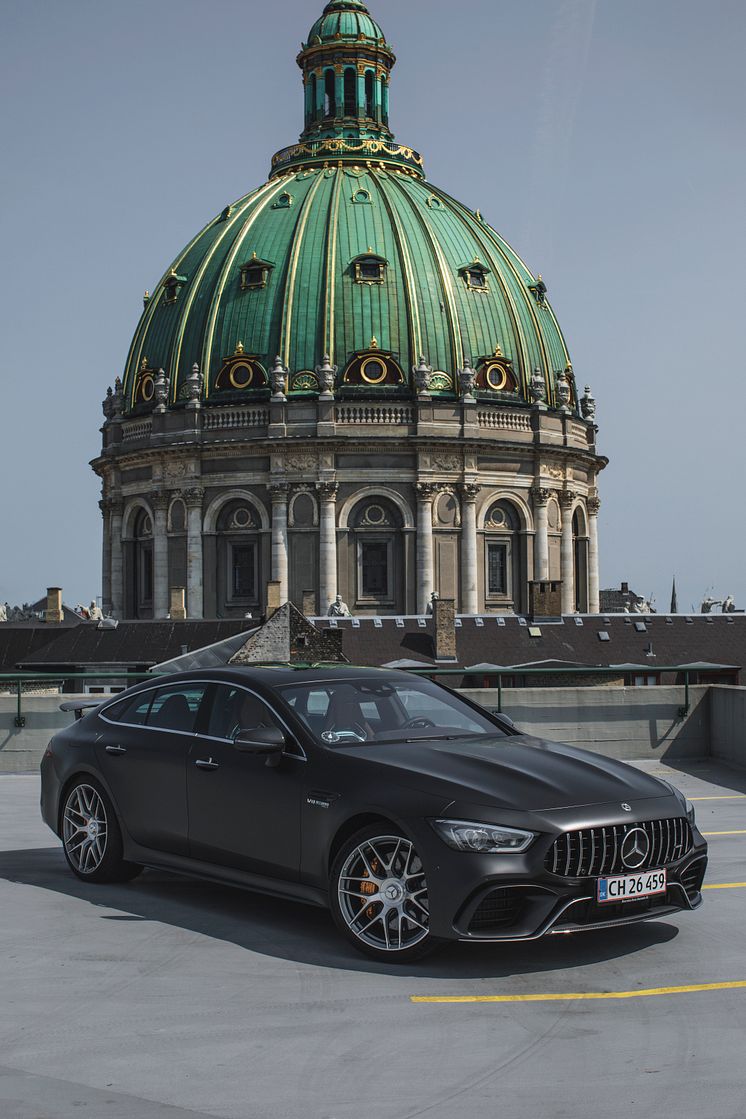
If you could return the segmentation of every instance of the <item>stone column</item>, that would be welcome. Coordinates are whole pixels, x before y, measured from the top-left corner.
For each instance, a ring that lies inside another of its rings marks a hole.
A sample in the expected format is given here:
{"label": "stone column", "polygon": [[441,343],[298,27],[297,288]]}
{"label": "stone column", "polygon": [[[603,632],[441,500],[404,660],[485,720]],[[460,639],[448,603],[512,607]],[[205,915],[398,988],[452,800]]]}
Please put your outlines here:
{"label": "stone column", "polygon": [[320,500],[319,543],[320,552],[319,557],[319,600],[318,607],[320,615],[325,615],[330,605],[335,599],[337,592],[337,554],[336,531],[336,500],[338,485],[334,482],[321,482],[316,485]]}
{"label": "stone column", "polygon": [[168,561],[167,513],[169,500],[167,495],[162,493],[153,494],[151,499],[154,511],[153,530],[153,615],[155,619],[164,618],[169,614]]}
{"label": "stone column", "polygon": [[271,550],[271,562],[272,580],[278,584],[281,604],[285,603],[288,599],[289,594],[288,581],[288,485],[284,483],[274,483],[269,487],[272,505]]}
{"label": "stone column", "polygon": [[589,545],[588,546],[588,578],[589,614],[600,614],[599,569],[598,539],[597,520],[600,507],[599,497],[593,496],[587,499]]}
{"label": "stone column", "polygon": [[189,618],[202,619],[204,611],[203,566],[202,509],[204,490],[200,487],[194,487],[186,491],[184,497],[187,508],[187,614]]}
{"label": "stone column", "polygon": [[123,567],[123,552],[122,529],[124,502],[120,499],[113,499],[111,503],[111,610],[112,616],[118,619],[122,619],[124,606]]}
{"label": "stone column", "polygon": [[102,583],[101,608],[104,615],[111,614],[111,575],[112,543],[111,536],[112,502],[110,498],[103,498],[99,503],[103,519],[102,544]]}
{"label": "stone column", "polygon": [[534,581],[547,581],[549,577],[549,555],[547,506],[552,491],[535,486],[530,492],[533,500],[535,529],[534,546]]}
{"label": "stone column", "polygon": [[344,116],[344,68],[340,63],[334,66],[335,76],[335,89],[336,111],[336,118]]}
{"label": "stone column", "polygon": [[478,576],[476,499],[480,490],[480,485],[472,483],[461,484],[461,612],[467,614],[475,614],[479,613],[478,600]]}
{"label": "stone column", "polygon": [[433,561],[433,502],[437,488],[433,483],[420,482],[416,484],[417,498],[417,613],[425,616],[434,586]]}
{"label": "stone column", "polygon": [[564,491],[559,494],[562,520],[561,529],[561,578],[562,582],[561,607],[563,615],[572,614],[575,610],[575,584],[572,512],[576,494],[569,491]]}

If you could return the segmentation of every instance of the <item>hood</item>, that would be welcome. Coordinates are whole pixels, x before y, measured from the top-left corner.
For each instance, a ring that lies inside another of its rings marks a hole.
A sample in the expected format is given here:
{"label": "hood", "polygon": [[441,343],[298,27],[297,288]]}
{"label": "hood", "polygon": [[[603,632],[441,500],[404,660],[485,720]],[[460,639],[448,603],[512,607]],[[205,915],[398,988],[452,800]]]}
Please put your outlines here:
{"label": "hood", "polygon": [[429,793],[438,792],[451,799],[466,800],[522,811],[539,811],[671,796],[670,786],[622,762],[563,744],[523,735],[506,738],[452,741],[422,740],[410,743],[375,743],[342,749],[340,753],[360,758],[389,770],[392,781]]}

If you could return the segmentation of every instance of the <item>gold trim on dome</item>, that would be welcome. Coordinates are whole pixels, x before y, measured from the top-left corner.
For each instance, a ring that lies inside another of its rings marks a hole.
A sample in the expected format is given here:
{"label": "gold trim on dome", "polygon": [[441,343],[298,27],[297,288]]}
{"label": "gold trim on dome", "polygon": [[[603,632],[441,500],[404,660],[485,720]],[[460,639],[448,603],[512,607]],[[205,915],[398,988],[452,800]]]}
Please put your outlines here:
{"label": "gold trim on dome", "polygon": [[410,148],[404,145],[397,145],[391,142],[368,139],[359,141],[352,141],[340,138],[330,138],[306,144],[298,144],[281,150],[272,157],[272,166],[303,155],[317,156],[321,152],[348,152],[383,153],[393,157],[398,155],[407,158],[419,166],[423,166],[423,157]]}
{"label": "gold trim on dome", "polygon": [[320,174],[309,189],[303,202],[300,218],[294,239],[283,302],[281,345],[284,365],[289,367],[292,324],[292,317],[295,295],[295,285],[297,270],[303,243],[306,226],[314,198],[325,179]]}
{"label": "gold trim on dome", "polygon": [[339,175],[335,182],[331,208],[331,233],[326,263],[326,277],[324,317],[325,341],[322,352],[329,355],[330,364],[334,361],[335,325],[335,315],[334,286],[336,274],[336,268],[340,202],[342,194],[343,176]]}

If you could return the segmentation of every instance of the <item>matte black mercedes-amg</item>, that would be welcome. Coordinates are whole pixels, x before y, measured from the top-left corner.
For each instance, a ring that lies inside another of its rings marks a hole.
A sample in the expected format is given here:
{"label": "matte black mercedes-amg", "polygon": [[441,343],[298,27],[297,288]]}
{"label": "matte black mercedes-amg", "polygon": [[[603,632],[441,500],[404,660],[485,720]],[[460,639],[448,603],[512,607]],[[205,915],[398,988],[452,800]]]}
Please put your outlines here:
{"label": "matte black mercedes-amg", "polygon": [[644,920],[699,906],[708,847],[695,825],[693,808],[674,787],[622,762],[521,734],[507,718],[484,710],[436,683],[403,672],[345,667],[298,669],[289,667],[231,668],[153,678],[100,705],[52,739],[42,761],[42,815],[62,840],[67,861],[75,875],[91,883],[130,880],[146,865],[191,874],[330,907],[339,929],[359,950],[386,960],[411,960],[443,940],[490,941],[528,939]]}

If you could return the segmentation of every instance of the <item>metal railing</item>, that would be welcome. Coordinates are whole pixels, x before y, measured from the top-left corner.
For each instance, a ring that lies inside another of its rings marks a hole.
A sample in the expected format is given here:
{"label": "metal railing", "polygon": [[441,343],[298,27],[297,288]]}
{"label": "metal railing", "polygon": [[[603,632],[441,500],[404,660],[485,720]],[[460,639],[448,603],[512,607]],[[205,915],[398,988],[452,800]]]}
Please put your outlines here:
{"label": "metal railing", "polygon": [[[497,689],[497,713],[503,713],[503,689],[511,685],[504,684],[504,678],[524,677],[589,676],[616,678],[634,675],[636,670],[632,666],[610,667],[550,667],[540,668],[476,666],[470,668],[432,666],[408,667],[402,670],[421,677],[487,677],[496,683],[487,685],[462,684],[460,690]],[[26,726],[26,718],[22,713],[23,685],[63,683],[73,680],[94,681],[112,680],[136,682],[159,675],[152,672],[114,672],[99,672],[32,673],[26,672],[0,674],[0,688],[9,683],[15,690],[17,708],[14,724],[18,729]],[[676,673],[683,676],[684,702],[678,709],[678,716],[683,719],[690,711],[690,677],[700,671],[682,666],[656,666],[655,673]],[[272,661],[245,667],[286,667],[298,670],[316,667],[349,669],[357,666],[335,662],[292,663]],[[654,692],[656,686],[650,686],[647,690]]]}

